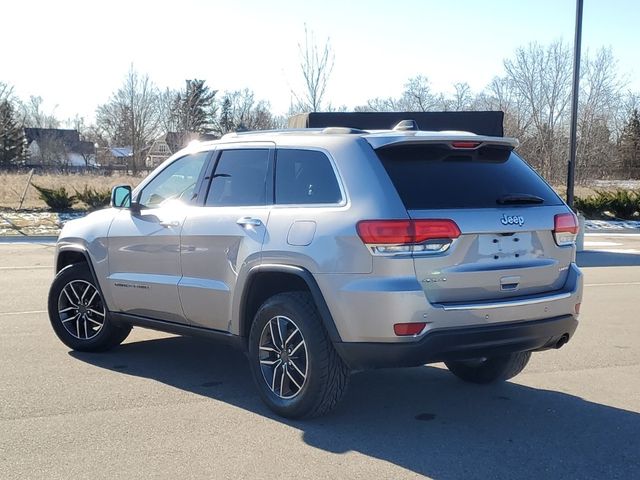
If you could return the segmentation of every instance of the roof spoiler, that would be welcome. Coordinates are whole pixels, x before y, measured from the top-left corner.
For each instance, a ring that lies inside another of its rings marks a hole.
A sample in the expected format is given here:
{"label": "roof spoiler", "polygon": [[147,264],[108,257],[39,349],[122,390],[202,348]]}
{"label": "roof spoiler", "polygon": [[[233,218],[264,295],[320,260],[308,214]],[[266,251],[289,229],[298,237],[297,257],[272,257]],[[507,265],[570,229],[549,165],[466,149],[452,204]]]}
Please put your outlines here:
{"label": "roof spoiler", "polygon": [[[391,130],[403,121],[412,121],[411,126],[423,131],[464,131],[486,136],[499,137],[504,136],[503,124],[504,116],[503,111],[457,111],[455,112],[323,112],[303,113],[290,117],[288,121],[288,128],[316,128],[343,127],[362,130]],[[408,126],[409,122],[403,124]]]}

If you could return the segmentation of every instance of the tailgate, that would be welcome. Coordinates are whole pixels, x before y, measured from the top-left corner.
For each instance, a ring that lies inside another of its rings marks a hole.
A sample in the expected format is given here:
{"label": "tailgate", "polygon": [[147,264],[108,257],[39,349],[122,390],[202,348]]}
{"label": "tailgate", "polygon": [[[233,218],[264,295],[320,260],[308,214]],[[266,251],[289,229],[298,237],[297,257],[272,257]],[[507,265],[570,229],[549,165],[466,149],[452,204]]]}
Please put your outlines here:
{"label": "tailgate", "polygon": [[414,253],[416,275],[430,301],[436,303],[495,300],[554,291],[562,288],[567,278],[569,264],[574,260],[575,250],[573,245],[559,246],[554,237],[555,216],[570,212],[558,196],[530,166],[515,154],[503,139],[482,138],[482,141],[439,140],[439,142],[399,142],[379,147],[376,151],[410,217],[415,220],[446,219],[455,221],[461,234],[451,242],[450,246],[439,251]]}
{"label": "tailgate", "polygon": [[[454,220],[460,229],[461,235],[452,244],[448,251],[439,255],[414,256],[415,273],[431,303],[442,303],[505,299],[517,296],[537,294],[561,289],[566,282],[569,264],[573,261],[574,251],[572,247],[556,245],[553,235],[555,214],[567,212],[565,208],[549,207],[530,207],[516,210],[484,209],[450,212],[446,218]],[[442,217],[442,212],[424,211],[408,211],[411,217],[417,219]],[[514,217],[524,220],[523,224],[503,224],[503,218]]]}

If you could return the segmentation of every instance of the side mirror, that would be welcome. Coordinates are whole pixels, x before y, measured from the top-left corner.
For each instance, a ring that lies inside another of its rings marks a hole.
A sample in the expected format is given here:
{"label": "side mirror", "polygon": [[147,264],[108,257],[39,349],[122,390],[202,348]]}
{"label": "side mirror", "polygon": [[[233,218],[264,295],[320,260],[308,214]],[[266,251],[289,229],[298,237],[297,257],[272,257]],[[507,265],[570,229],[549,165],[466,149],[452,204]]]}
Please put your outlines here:
{"label": "side mirror", "polygon": [[132,188],[128,185],[119,185],[112,188],[111,199],[111,207],[116,208],[127,209],[131,208],[132,202]]}

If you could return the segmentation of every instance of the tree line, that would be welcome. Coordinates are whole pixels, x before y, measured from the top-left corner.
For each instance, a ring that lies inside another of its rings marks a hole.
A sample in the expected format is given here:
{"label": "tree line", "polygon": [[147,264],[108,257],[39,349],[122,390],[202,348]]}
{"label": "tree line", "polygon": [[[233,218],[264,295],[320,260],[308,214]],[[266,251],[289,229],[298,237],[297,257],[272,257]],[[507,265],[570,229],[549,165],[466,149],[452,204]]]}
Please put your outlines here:
{"label": "tree line", "polygon": [[[286,126],[286,116],[274,114],[268,101],[260,99],[249,88],[220,92],[202,79],[188,79],[181,90],[160,89],[147,74],[140,73],[132,66],[106,103],[97,107],[95,123],[89,124],[80,116],[61,122],[53,112],[44,111],[41,97],[31,97],[25,101],[16,98],[10,86],[0,81],[0,167],[23,161],[25,145],[20,133],[22,127],[58,128],[62,125],[77,129],[83,138],[102,146],[132,146],[134,170],[144,165],[144,151],[154,139],[166,132],[213,134],[219,136],[232,131],[280,128]],[[572,51],[566,43],[560,40],[545,45],[534,43],[516,49],[513,55],[503,61],[504,71],[479,92],[473,92],[468,83],[455,83],[449,93],[435,91],[426,75],[419,74],[407,80],[402,91],[395,95],[371,98],[365,104],[352,107],[356,111],[427,111],[500,110],[505,112],[505,134],[520,139],[519,151],[549,182],[562,183],[566,175],[568,148],[572,66]],[[594,53],[585,52],[581,70],[578,125],[577,180],[583,183],[591,179],[614,178],[640,178],[640,93],[629,90],[611,48],[602,48]],[[292,91],[292,104],[287,115],[307,111],[347,110],[346,106],[335,107],[326,101],[335,56],[329,40],[320,43],[305,27],[305,40],[299,46],[299,65],[303,86],[300,91]]]}

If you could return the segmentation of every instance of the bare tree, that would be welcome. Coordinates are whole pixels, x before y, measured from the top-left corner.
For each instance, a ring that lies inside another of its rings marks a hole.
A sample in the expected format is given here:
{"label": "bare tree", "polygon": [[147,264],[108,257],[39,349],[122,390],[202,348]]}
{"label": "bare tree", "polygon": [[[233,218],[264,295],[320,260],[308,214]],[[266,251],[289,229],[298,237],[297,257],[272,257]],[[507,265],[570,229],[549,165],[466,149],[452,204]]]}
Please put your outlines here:
{"label": "bare tree", "polygon": [[44,110],[43,105],[44,101],[42,97],[38,96],[30,96],[28,100],[20,103],[23,118],[23,122],[26,127],[37,128],[50,128],[52,129],[60,127],[60,122],[55,115],[55,110],[57,106],[48,112]]}
{"label": "bare tree", "polygon": [[506,135],[519,138],[522,146],[526,149],[526,133],[529,129],[531,120],[530,116],[525,114],[524,99],[521,95],[519,95],[511,80],[505,77],[494,77],[482,93],[478,95],[474,101],[479,109],[501,111],[505,113],[504,124],[504,130]]}
{"label": "bare tree", "polygon": [[[355,111],[452,110],[499,110],[505,112],[504,129],[506,135],[517,137],[520,141],[519,151],[550,181],[560,184],[565,180],[568,146],[568,128],[572,62],[571,51],[561,40],[547,45],[533,43],[517,49],[513,56],[504,60],[505,73],[495,78],[476,96],[466,83],[453,84],[454,92],[450,96],[432,90],[426,76],[418,75],[408,80],[402,93],[396,97],[379,97],[368,100],[366,104],[356,107]],[[622,161],[622,151],[620,138],[624,131],[626,144],[629,145],[629,120],[640,107],[640,92],[624,92],[625,83],[611,49],[600,49],[594,56],[584,53],[579,102],[577,180],[584,182],[594,178],[627,178],[639,175],[640,169],[629,171],[633,162]]]}
{"label": "bare tree", "polygon": [[11,103],[13,103],[14,99],[13,92],[13,86],[12,86],[7,83],[0,81],[0,103],[1,103],[6,100],[7,101]]}
{"label": "bare tree", "polygon": [[383,97],[376,97],[368,100],[366,105],[357,106],[353,109],[358,112],[384,112],[401,111],[400,100],[392,97],[381,98]]}
{"label": "bare tree", "polygon": [[379,97],[368,100],[366,105],[356,107],[355,110],[364,112],[369,111],[380,112],[403,111],[417,111],[422,112],[437,109],[438,105],[443,103],[441,96],[433,93],[430,86],[428,78],[422,75],[418,75],[408,79],[404,86],[404,90],[398,98],[392,97]]}
{"label": "bare tree", "polygon": [[474,100],[474,96],[471,88],[468,83],[464,82],[459,82],[454,84],[454,93],[450,108],[455,111],[461,111],[470,110],[473,108]]}
{"label": "bare tree", "polygon": [[270,110],[270,106],[268,102],[261,100],[256,102],[254,92],[246,88],[244,89],[224,93],[219,106],[219,114],[215,123],[215,129],[218,134],[222,135],[229,132],[245,130],[262,130],[276,128],[276,122]]}
{"label": "bare tree", "polygon": [[291,92],[297,103],[295,107],[297,111],[308,111],[315,112],[321,110],[328,83],[334,66],[335,56],[328,37],[322,46],[316,43],[314,32],[308,29],[305,23],[305,36],[304,45],[298,44],[300,59],[300,67],[304,82],[304,91],[300,93]]}
{"label": "bare tree", "polygon": [[612,134],[617,140],[622,133],[622,129],[616,132],[617,124],[617,113],[621,108],[622,91],[624,84],[619,77],[617,63],[610,49],[601,48],[593,58],[587,51],[582,62],[578,117],[578,137],[577,166],[576,173],[579,180],[584,177],[602,176],[609,170],[621,167],[621,163],[617,161],[615,145],[611,140]]}
{"label": "bare tree", "polygon": [[174,113],[177,95],[179,91],[167,88],[165,90],[160,92],[158,96],[158,104],[159,126],[160,131],[165,132],[177,132],[179,128],[178,123],[178,119]]}
{"label": "bare tree", "polygon": [[438,103],[439,97],[432,92],[429,80],[426,76],[418,75],[409,79],[405,85],[403,94],[399,102],[400,108],[405,111],[417,111],[424,112],[435,109]]}
{"label": "bare tree", "polygon": [[567,107],[570,101],[570,95],[572,64],[570,51],[562,41],[555,41],[545,48],[535,42],[517,49],[514,58],[505,60],[504,65],[507,77],[520,98],[519,103],[524,115],[530,119],[532,143],[531,157],[538,160],[538,169],[548,179],[559,179],[563,177],[566,160],[566,125],[565,118],[568,113]]}
{"label": "bare tree", "polygon": [[144,153],[151,142],[158,134],[160,123],[160,105],[158,89],[146,74],[140,74],[131,67],[121,86],[112,96],[107,103],[98,107],[96,114],[98,126],[112,142],[125,146],[131,146],[133,154],[130,167],[135,174],[144,164]]}

